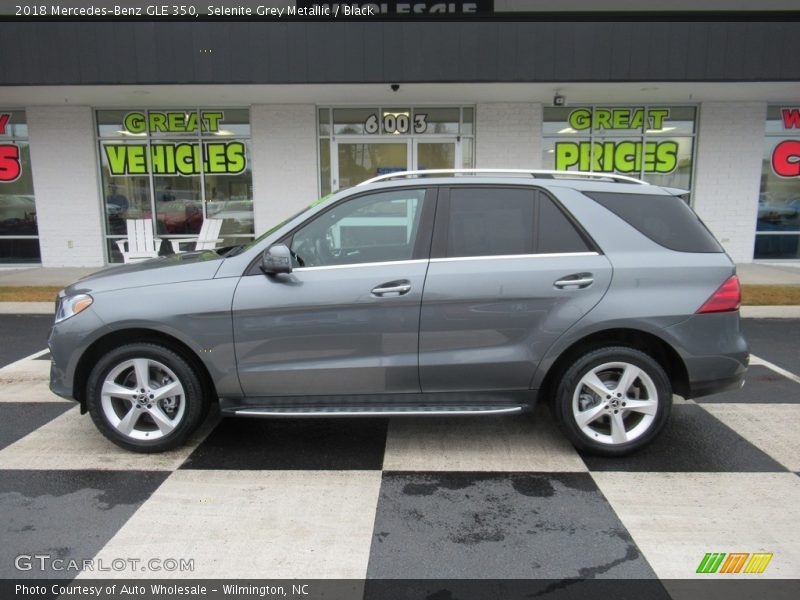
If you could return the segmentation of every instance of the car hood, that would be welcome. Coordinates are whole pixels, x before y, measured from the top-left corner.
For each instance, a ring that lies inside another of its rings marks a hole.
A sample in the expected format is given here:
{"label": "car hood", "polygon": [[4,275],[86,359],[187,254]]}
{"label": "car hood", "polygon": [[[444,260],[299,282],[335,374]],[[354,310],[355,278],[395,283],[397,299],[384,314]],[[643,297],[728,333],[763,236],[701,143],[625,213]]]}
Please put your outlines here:
{"label": "car hood", "polygon": [[111,267],[86,276],[66,288],[66,294],[100,292],[154,285],[192,281],[213,278],[224,259],[212,250],[183,253],[157,258],[135,263]]}

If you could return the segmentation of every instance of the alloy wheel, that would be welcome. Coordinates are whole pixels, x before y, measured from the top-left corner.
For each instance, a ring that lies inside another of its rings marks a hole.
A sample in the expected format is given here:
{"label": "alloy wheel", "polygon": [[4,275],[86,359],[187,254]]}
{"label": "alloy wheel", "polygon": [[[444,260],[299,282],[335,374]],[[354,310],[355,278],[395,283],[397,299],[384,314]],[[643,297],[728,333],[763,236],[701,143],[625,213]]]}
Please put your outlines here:
{"label": "alloy wheel", "polygon": [[572,400],[572,409],[575,422],[582,433],[591,439],[602,444],[615,445],[626,444],[644,435],[653,424],[659,407],[659,400],[655,384],[651,378],[642,368],[627,362],[609,362],[593,368],[582,377],[575,389]]}
{"label": "alloy wheel", "polygon": [[182,422],[186,408],[186,396],[182,383],[171,369],[161,362],[150,358],[135,358],[124,361],[112,369],[104,379],[101,391],[101,404],[103,413],[109,424],[126,437],[137,440],[155,440],[168,435]]}

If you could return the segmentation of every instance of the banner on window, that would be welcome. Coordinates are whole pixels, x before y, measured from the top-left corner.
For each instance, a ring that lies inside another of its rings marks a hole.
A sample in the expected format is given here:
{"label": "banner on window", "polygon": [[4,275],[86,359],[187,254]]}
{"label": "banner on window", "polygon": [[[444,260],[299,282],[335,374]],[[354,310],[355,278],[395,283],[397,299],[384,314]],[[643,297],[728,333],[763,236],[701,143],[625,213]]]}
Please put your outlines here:
{"label": "banner on window", "polygon": [[224,142],[179,142],[144,144],[107,144],[103,146],[110,172],[114,176],[148,175],[151,171],[153,175],[172,175],[193,176],[202,174],[233,175],[242,173],[246,168],[246,160],[245,143],[240,141]]}
{"label": "banner on window", "polygon": [[622,132],[630,132],[636,137],[632,139],[611,139],[600,141],[559,141],[555,143],[555,169],[560,170],[577,169],[583,171],[630,173],[672,173],[678,166],[679,144],[674,140],[643,139],[641,134],[669,131],[666,125],[670,116],[670,108],[640,107],[610,108],[596,108],[582,107],[571,111],[568,117],[569,133],[601,136],[605,133],[609,135],[618,135]]}
{"label": "banner on window", "polygon": [[780,177],[789,178],[800,177],[800,107],[794,107],[790,108],[782,108],[780,112],[781,120],[784,130],[788,132],[795,130],[798,132],[798,139],[785,139],[776,144],[771,157],[771,164],[773,172]]}
{"label": "banner on window", "polygon": [[[21,175],[22,171],[20,157],[20,149],[16,144],[10,143],[0,143],[0,183],[9,183],[17,180]],[[5,135],[10,123],[11,117],[11,113],[0,113],[0,135]]]}

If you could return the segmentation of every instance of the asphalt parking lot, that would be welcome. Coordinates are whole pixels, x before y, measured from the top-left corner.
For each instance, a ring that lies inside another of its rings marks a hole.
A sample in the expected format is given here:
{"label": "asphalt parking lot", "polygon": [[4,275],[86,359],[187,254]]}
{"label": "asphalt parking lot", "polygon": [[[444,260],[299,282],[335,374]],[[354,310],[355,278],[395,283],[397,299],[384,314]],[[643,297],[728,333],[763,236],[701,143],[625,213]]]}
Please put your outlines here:
{"label": "asphalt parking lot", "polygon": [[131,568],[109,573],[14,569],[19,552],[47,554],[61,558],[193,558],[196,571],[143,573],[155,577],[384,578],[590,578],[689,579],[707,552],[766,552],[774,555],[762,577],[795,578],[800,572],[800,386],[799,319],[743,319],[754,359],[745,389],[695,401],[677,400],[669,426],[654,444],[629,458],[607,459],[579,455],[560,434],[544,409],[526,417],[439,419],[314,420],[300,421],[222,420],[213,414],[185,448],[154,456],[127,453],[108,443],[74,404],[58,399],[47,391],[48,355],[19,360],[44,349],[51,317],[0,315],[0,511],[3,515],[0,578],[142,576]]}

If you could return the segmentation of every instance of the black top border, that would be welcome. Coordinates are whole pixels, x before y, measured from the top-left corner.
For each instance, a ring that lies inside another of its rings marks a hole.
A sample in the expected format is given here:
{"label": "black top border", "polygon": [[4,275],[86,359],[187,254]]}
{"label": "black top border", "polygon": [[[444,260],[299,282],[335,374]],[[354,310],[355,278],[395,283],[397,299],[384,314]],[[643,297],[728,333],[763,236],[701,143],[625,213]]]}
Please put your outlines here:
{"label": "black top border", "polygon": [[59,22],[178,22],[186,23],[235,22],[290,23],[316,22],[401,23],[434,22],[570,22],[595,23],[622,22],[670,22],[693,23],[718,22],[800,22],[800,10],[791,12],[759,13],[698,12],[620,13],[501,13],[474,16],[460,15],[416,15],[412,17],[385,15],[370,17],[323,17],[319,16],[274,18],[268,17],[215,16],[203,15],[191,18],[166,16],[162,17],[143,16],[107,17],[44,17],[0,15],[0,22],[30,23]]}

